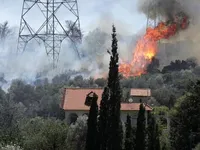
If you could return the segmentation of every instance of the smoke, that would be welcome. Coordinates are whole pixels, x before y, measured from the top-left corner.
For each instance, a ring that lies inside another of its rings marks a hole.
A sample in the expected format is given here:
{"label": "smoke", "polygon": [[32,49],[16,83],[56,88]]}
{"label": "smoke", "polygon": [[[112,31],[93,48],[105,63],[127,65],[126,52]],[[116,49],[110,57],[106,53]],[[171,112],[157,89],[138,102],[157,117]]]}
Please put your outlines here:
{"label": "smoke", "polygon": [[97,78],[107,76],[109,62],[111,57],[107,51],[111,50],[111,41],[112,26],[114,23],[117,29],[118,47],[119,53],[121,58],[126,60],[131,58],[132,49],[130,46],[134,45],[135,41],[135,36],[130,35],[126,29],[126,25],[117,20],[113,19],[113,16],[109,15],[102,15],[96,22],[93,26],[93,30],[89,31],[89,33],[84,36],[82,44],[78,48],[83,56],[81,60],[78,57],[77,53],[70,45],[69,41],[63,41],[60,53],[59,61],[56,69],[52,69],[51,62],[53,61],[46,55],[45,48],[42,42],[39,46],[39,44],[33,40],[32,42],[27,45],[25,52],[20,55],[16,55],[17,42],[18,36],[18,27],[11,27],[12,34],[6,37],[5,41],[0,44],[0,69],[1,77],[7,82],[3,82],[1,85],[4,89],[8,88],[12,80],[18,78],[26,81],[31,84],[38,78],[47,78],[50,80],[55,76],[60,74],[65,73],[70,70],[75,70],[79,73],[76,75],[82,75],[86,78],[93,77]]}
{"label": "smoke", "polygon": [[[13,78],[22,78],[31,84],[40,73],[40,78],[47,78],[51,79],[56,75],[64,73],[68,70],[76,70],[86,77],[101,77],[107,75],[108,67],[110,56],[107,51],[111,49],[111,39],[112,23],[117,27],[118,49],[120,58],[124,60],[130,61],[132,56],[132,51],[136,44],[136,40],[138,39],[137,35],[131,35],[129,29],[128,25],[123,22],[123,20],[116,20],[111,14],[105,13],[107,14],[101,14],[101,16],[91,24],[89,33],[84,35],[83,42],[79,47],[79,49],[84,56],[80,61],[76,52],[70,46],[69,42],[63,43],[60,54],[59,63],[58,61],[57,69],[52,70],[51,66],[51,62],[46,55],[44,46],[43,44],[39,45],[36,43],[30,43],[25,52],[21,55],[16,57],[15,53],[16,53],[18,27],[13,29],[15,32],[6,39],[4,44],[0,44],[0,72],[2,72],[5,79],[9,84]],[[185,59],[191,56],[196,56],[200,58],[199,50],[200,38],[199,30],[200,20],[199,14],[200,14],[200,0],[138,0],[138,10],[153,19],[157,17],[164,20],[169,20],[177,13],[181,11],[187,14],[190,18],[190,24],[188,29],[181,32],[171,39],[166,41],[166,44],[161,44],[161,49],[158,55],[161,61],[161,66],[168,64],[171,60],[180,59]]]}
{"label": "smoke", "polygon": [[115,25],[117,29],[118,47],[118,51],[121,59],[130,60],[131,58],[132,48],[129,46],[132,46],[135,41],[134,36],[128,34],[128,30],[126,30],[126,24],[123,24],[121,21],[115,20],[113,16],[109,14],[105,14],[107,15],[102,15],[95,25],[95,29],[89,32],[85,37],[83,40],[83,43],[81,49],[84,54],[86,58],[84,59],[87,60],[83,62],[81,66],[86,69],[86,68],[90,70],[91,74],[91,76],[96,77],[104,77],[107,75],[109,62],[110,60],[110,55],[107,51],[111,50],[111,44],[112,40],[111,38],[112,28],[112,24],[116,24]]}
{"label": "smoke", "polygon": [[155,20],[156,19],[159,21],[165,21],[172,20],[173,17],[178,13],[182,12],[186,14],[189,18],[190,23],[188,29],[180,32],[175,36],[169,39],[170,40],[165,40],[161,41],[160,48],[160,50],[158,54],[158,57],[161,61],[161,66],[167,65],[168,64],[176,59],[186,59],[189,57],[193,57],[195,56],[198,60],[199,62],[200,58],[199,50],[200,44],[200,31],[199,33],[200,19],[199,15],[200,13],[200,1],[198,0],[146,0],[142,0],[138,1],[138,11],[144,14],[148,17]]}
{"label": "smoke", "polygon": [[171,21],[175,14],[176,14],[183,11],[183,9],[180,3],[176,0],[141,0],[139,1],[139,5],[138,7],[140,12],[142,12],[148,17],[152,19],[156,19],[157,17],[161,17]]}
{"label": "smoke", "polygon": [[4,41],[1,41],[0,46],[0,70],[1,76],[6,82],[1,83],[2,79],[0,82],[5,90],[9,86],[12,80],[18,78],[25,80],[29,83],[32,83],[37,73],[41,68],[41,64],[45,64],[46,58],[43,52],[40,47],[37,47],[38,52],[32,51],[33,48],[34,50],[36,46],[34,44],[30,44],[27,48],[28,50],[23,53],[22,55],[18,55],[16,54],[17,40],[17,33],[16,28],[11,28],[12,30],[13,31],[11,35],[7,36],[6,37]]}
{"label": "smoke", "polygon": [[[39,45],[36,43],[28,43],[28,46],[23,54],[16,57],[16,50],[17,44],[18,32],[19,26],[11,30],[15,31],[13,35],[9,36],[5,41],[5,43],[0,45],[0,72],[4,75],[2,75],[9,85],[12,79],[20,78],[27,81],[28,83],[32,83],[37,78],[48,78],[51,80],[54,76],[59,74],[64,73],[68,70],[76,70],[86,77],[101,77],[107,75],[108,67],[110,56],[107,51],[111,49],[111,37],[112,27],[113,23],[117,29],[118,49],[121,59],[127,60],[131,59],[132,50],[132,46],[135,45],[135,37],[130,33],[135,31],[130,31],[129,27],[134,25],[127,25],[124,20],[116,20],[112,14],[113,12],[109,9],[114,7],[118,8],[116,14],[118,17],[120,11],[124,9],[120,4],[126,4],[126,2],[112,2],[111,0],[97,1],[90,0],[90,9],[84,9],[86,8],[82,1],[80,4],[80,13],[81,25],[84,29],[85,22],[89,23],[89,20],[92,20],[91,24],[84,33],[83,43],[79,46],[79,50],[84,56],[80,61],[76,53],[73,49],[68,42],[63,43],[60,53],[59,61],[56,69],[52,70],[51,62],[48,58],[45,52],[44,44]],[[7,21],[12,24],[19,25],[19,20],[20,20],[22,1],[21,3],[12,1],[12,0],[7,1],[1,4],[1,13],[3,14],[1,18],[2,22]],[[34,29],[41,24],[39,15],[35,15],[35,9],[33,9],[33,15],[30,11],[30,17],[28,18],[33,26]],[[67,19],[69,15],[63,14],[63,18]],[[120,9],[115,6],[119,3]],[[95,9],[95,13],[93,15],[91,12]],[[32,18],[36,17],[35,20]],[[96,13],[101,13],[97,15]],[[98,7],[103,6],[105,7]]]}
{"label": "smoke", "polygon": [[[163,21],[173,20],[173,17],[177,14],[181,12],[182,12],[189,16],[192,25],[196,25],[200,20],[199,14],[200,10],[199,11],[200,5],[200,1],[198,0],[189,0],[191,1],[185,0],[142,0],[138,1],[138,10],[139,12],[144,14],[151,19],[160,19]],[[164,19],[166,20],[163,20]]]}

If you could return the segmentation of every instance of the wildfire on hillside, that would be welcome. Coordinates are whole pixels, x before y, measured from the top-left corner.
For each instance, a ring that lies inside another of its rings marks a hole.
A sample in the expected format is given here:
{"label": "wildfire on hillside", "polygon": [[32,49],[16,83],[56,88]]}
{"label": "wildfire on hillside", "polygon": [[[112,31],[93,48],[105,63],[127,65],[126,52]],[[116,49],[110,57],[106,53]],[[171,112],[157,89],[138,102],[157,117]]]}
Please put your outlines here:
{"label": "wildfire on hillside", "polygon": [[189,20],[187,15],[185,13],[181,12],[175,16],[173,20],[170,20],[166,22],[161,22],[154,28],[147,28],[145,35],[138,41],[134,50],[132,59],[130,63],[125,63],[122,59],[122,61],[119,66],[119,71],[124,77],[135,76],[139,76],[146,73],[146,69],[149,64],[151,63],[152,59],[156,55],[158,51],[157,42],[162,39],[168,39],[176,34],[178,31],[183,30],[187,28],[189,24]]}

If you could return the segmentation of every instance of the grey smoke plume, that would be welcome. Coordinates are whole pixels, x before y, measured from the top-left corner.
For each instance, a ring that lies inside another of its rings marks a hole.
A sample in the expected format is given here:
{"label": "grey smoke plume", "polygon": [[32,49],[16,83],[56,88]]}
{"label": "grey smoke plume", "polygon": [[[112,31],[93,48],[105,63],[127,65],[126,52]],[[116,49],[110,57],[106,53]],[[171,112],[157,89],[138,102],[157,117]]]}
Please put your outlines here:
{"label": "grey smoke plume", "polygon": [[[87,72],[88,76],[91,76],[96,78],[99,77],[104,77],[107,75],[109,62],[110,60],[110,56],[108,52],[111,48],[111,42],[112,24],[114,23],[117,29],[118,47],[118,51],[120,55],[120,58],[125,60],[129,60],[131,59],[132,49],[133,42],[135,42],[133,39],[134,36],[128,34],[126,27],[125,29],[125,24],[121,23],[121,21],[114,20],[112,15],[108,14],[106,14],[101,16],[97,22],[91,26],[92,30],[83,38],[83,42],[81,46],[80,47],[80,51],[84,54],[84,58],[80,61],[76,59],[76,64],[72,64],[74,63],[73,59],[71,65],[72,66],[78,70],[83,70],[83,72]],[[68,52],[66,52],[66,55],[61,55],[60,62],[66,62],[63,60],[67,58],[62,58],[62,56],[66,56]]]}
{"label": "grey smoke plume", "polygon": [[[13,36],[8,38],[4,45],[0,50],[5,52],[5,54],[1,52],[0,67],[0,71],[4,73],[4,78],[9,82],[13,79],[18,78],[22,78],[30,83],[34,81],[38,73],[39,72],[43,78],[47,77],[50,79],[58,74],[66,72],[66,70],[79,70],[86,77],[92,76],[95,77],[100,77],[107,73],[110,56],[107,52],[111,47],[111,38],[112,24],[114,23],[117,29],[118,37],[118,49],[121,59],[129,61],[132,57],[132,51],[135,47],[137,38],[133,35],[129,34],[129,30],[123,22],[123,20],[118,21],[114,20],[112,16],[105,14],[96,22],[91,27],[91,31],[83,38],[83,44],[78,48],[83,52],[84,56],[83,60],[79,60],[76,54],[66,41],[62,46],[58,67],[55,71],[50,68],[50,64],[43,45],[30,45],[26,52],[22,55],[17,57],[15,56],[17,41],[17,29]],[[139,4],[139,11],[147,15],[148,9],[151,13],[151,18],[155,18],[155,11],[163,19],[168,19],[181,10],[188,14],[191,20],[191,23],[188,29],[180,33],[169,41],[165,42],[173,44],[167,44],[160,50],[159,57],[162,62],[163,66],[167,64],[172,60],[177,59],[184,59],[193,56],[200,56],[199,51],[200,36],[199,32],[200,20],[199,13],[200,15],[200,4],[199,0],[177,0],[179,1],[171,0],[138,0]],[[182,48],[178,48],[180,44]],[[156,3],[149,3],[153,1]],[[36,50],[34,52],[30,49]]]}
{"label": "grey smoke plume", "polygon": [[184,11],[183,8],[181,1],[175,0],[140,0],[139,3],[139,11],[143,12],[146,16],[152,19],[155,19],[157,17],[161,17],[165,19],[170,20],[174,17],[173,16],[180,12]]}
{"label": "grey smoke plume", "polygon": [[[84,56],[80,61],[75,51],[71,48],[69,42],[63,42],[58,64],[56,69],[52,70],[51,65],[45,52],[44,44],[39,45],[36,43],[28,43],[27,47],[25,52],[21,55],[16,56],[16,51],[18,34],[18,28],[12,28],[13,34],[7,37],[3,44],[0,44],[0,70],[1,76],[7,81],[6,85],[5,82],[3,88],[7,88],[12,80],[18,78],[22,79],[31,84],[35,81],[36,77],[43,78],[48,78],[51,80],[54,76],[59,74],[64,73],[69,70],[75,70],[77,71],[86,78],[93,77],[102,77],[107,75],[108,67],[110,56],[107,51],[111,49],[111,40],[112,24],[114,23],[117,28],[118,38],[118,44],[120,56],[122,59],[127,60],[127,58],[131,59],[132,49],[130,48],[130,44],[132,47],[133,40],[131,35],[127,35],[127,32],[123,28],[124,25],[117,21],[113,21],[111,16],[106,18],[100,18],[99,24],[94,26],[94,30],[92,30],[84,36],[83,41],[79,48],[81,52]],[[110,22],[107,21],[110,20]]]}

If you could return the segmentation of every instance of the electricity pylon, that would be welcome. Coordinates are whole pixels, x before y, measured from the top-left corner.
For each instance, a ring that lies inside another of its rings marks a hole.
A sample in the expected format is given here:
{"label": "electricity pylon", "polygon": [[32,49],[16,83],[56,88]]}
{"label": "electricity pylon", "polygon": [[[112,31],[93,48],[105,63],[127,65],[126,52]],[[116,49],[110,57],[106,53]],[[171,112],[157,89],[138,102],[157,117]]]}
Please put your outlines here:
{"label": "electricity pylon", "polygon": [[77,47],[77,43],[80,43],[82,39],[82,33],[81,35],[79,16],[78,5],[77,0],[24,0],[23,3],[20,25],[18,41],[17,52],[20,53],[24,52],[28,43],[32,40],[36,40],[39,44],[43,42],[46,50],[46,54],[51,58],[53,62],[53,66],[55,66],[59,59],[59,55],[62,43],[64,39],[68,38],[71,42],[79,57],[81,57]]}

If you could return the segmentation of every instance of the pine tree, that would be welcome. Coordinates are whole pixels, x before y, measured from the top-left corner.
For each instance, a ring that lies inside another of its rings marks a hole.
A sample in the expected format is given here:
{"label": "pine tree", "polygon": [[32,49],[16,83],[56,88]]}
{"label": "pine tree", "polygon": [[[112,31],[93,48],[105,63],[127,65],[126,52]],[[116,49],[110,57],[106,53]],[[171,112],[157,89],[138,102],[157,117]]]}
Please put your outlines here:
{"label": "pine tree", "polygon": [[158,124],[156,122],[155,116],[153,116],[150,112],[148,115],[148,126],[147,130],[148,134],[148,142],[147,149],[150,150],[160,150],[160,144],[159,131]]}
{"label": "pine tree", "polygon": [[134,146],[133,148],[134,145],[133,143],[134,141],[133,136],[133,132],[131,124],[131,118],[128,114],[127,116],[126,126],[126,130],[125,145],[125,150],[133,150]]}
{"label": "pine tree", "polygon": [[[92,150],[96,149],[97,135],[97,120],[98,110],[97,99],[94,99],[97,97],[94,97],[92,101],[92,102],[89,113],[88,122],[88,129],[87,133],[86,144],[85,149],[88,150]],[[94,95],[96,96],[95,93]]]}
{"label": "pine tree", "polygon": [[145,129],[146,131],[145,126],[145,108],[143,104],[141,103],[140,105],[140,109],[138,115],[137,122],[136,137],[136,150],[145,150],[145,137],[146,139],[145,132],[146,132]]}
{"label": "pine tree", "polygon": [[109,70],[108,81],[108,85],[107,85],[110,91],[109,94],[109,106],[107,130],[108,134],[108,142],[107,149],[110,150],[121,150],[122,148],[122,141],[123,135],[121,131],[122,131],[121,121],[120,116],[121,100],[122,96],[122,90],[120,86],[119,76],[118,69],[118,55],[117,51],[118,47],[117,45],[116,30],[113,24],[112,43],[112,47],[110,59]]}
{"label": "pine tree", "polygon": [[99,119],[98,120],[98,135],[97,146],[99,150],[105,150],[107,145],[105,144],[107,144],[108,134],[106,131],[107,127],[108,115],[108,102],[109,94],[109,90],[106,86],[102,94],[102,99],[100,103]]}

